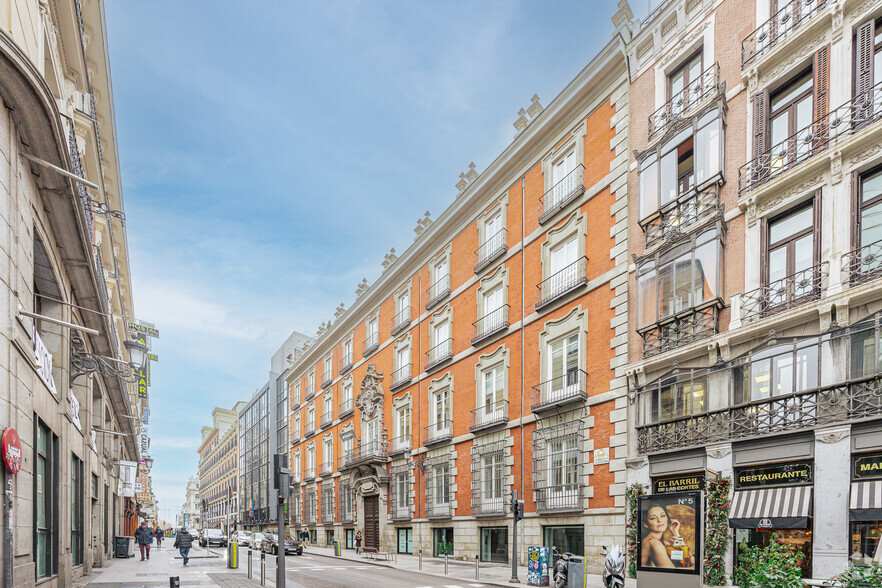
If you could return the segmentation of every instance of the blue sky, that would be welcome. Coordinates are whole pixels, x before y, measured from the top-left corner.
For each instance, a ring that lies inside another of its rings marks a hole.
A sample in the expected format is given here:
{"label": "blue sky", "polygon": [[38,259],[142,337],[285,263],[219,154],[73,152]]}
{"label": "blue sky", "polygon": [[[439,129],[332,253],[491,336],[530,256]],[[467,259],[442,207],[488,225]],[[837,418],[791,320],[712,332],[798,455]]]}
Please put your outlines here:
{"label": "blue sky", "polygon": [[532,1],[336,1],[306,2],[207,0],[105,3],[136,317],[156,323],[162,337],[153,344],[160,360],[153,370],[150,397],[154,487],[164,516],[182,503],[187,476],[196,474],[201,427],[210,424],[212,408],[248,399],[267,379],[270,357],[293,329],[312,335],[341,302],[351,305],[358,282],[378,278],[384,256],[392,246],[402,253],[413,240],[413,228],[426,209],[436,218],[454,200],[458,178],[472,160],[482,172],[513,138],[518,109],[527,107],[534,92],[546,106],[611,38],[614,0]]}

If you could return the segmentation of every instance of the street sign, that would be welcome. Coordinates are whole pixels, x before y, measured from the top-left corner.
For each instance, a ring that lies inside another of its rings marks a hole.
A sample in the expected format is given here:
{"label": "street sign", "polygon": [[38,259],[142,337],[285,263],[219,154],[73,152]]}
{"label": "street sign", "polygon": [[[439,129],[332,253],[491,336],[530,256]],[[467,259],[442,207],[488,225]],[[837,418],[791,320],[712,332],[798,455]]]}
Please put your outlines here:
{"label": "street sign", "polygon": [[128,329],[137,333],[142,333],[152,337],[159,338],[159,331],[155,327],[149,326],[139,323],[132,321],[128,321]]}
{"label": "street sign", "polygon": [[8,471],[12,474],[16,474],[20,471],[22,463],[22,455],[21,442],[16,430],[13,428],[6,428],[4,431],[0,440],[0,450],[2,450],[2,457]]}

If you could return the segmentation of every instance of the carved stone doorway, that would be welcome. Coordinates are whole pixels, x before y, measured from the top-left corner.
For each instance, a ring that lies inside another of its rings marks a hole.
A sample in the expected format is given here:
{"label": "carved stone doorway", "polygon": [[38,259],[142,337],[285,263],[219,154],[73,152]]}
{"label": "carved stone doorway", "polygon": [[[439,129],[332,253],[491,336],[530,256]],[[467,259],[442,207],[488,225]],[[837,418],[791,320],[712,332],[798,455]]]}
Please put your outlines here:
{"label": "carved stone doorway", "polygon": [[379,551],[380,546],[379,517],[379,495],[372,495],[363,497],[364,507],[364,532],[365,548],[370,550]]}

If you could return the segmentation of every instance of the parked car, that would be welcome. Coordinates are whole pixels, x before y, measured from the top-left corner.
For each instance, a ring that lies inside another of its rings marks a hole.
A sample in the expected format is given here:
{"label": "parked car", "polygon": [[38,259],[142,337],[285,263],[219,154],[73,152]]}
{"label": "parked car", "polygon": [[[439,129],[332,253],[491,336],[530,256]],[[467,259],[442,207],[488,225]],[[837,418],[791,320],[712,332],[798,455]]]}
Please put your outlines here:
{"label": "parked car", "polygon": [[[267,533],[264,538],[261,544],[261,551],[265,553],[270,553],[274,555],[278,554],[279,548],[279,534]],[[285,553],[290,554],[303,555],[304,546],[302,542],[298,540],[295,541],[290,534],[286,534],[285,539]]]}
{"label": "parked car", "polygon": [[198,531],[198,534],[196,534],[196,540],[199,545],[202,545],[205,535],[205,530],[203,529]]}
{"label": "parked car", "polygon": [[231,540],[236,543],[240,546],[250,546],[253,533],[249,531],[235,531],[232,536]]}
{"label": "parked car", "polygon": [[214,545],[223,547],[227,546],[228,540],[226,535],[219,529],[205,529],[200,545],[203,547],[210,547]]}
{"label": "parked car", "polygon": [[264,534],[259,532],[252,533],[251,542],[250,546],[254,549],[261,550],[262,542],[265,536]]}

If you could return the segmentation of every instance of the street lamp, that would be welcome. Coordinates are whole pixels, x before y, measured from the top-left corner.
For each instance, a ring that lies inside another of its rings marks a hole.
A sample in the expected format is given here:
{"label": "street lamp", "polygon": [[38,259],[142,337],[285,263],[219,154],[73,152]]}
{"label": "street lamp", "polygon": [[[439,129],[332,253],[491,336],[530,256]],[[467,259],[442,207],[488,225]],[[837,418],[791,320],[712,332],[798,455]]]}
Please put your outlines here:
{"label": "street lamp", "polygon": [[140,341],[135,339],[129,339],[123,343],[124,346],[129,353],[130,365],[135,369],[143,369],[147,361],[148,347]]}
{"label": "street lamp", "polygon": [[[107,377],[117,376],[127,383],[134,383],[139,380],[133,372],[142,369],[147,361],[148,347],[140,341],[132,339],[128,340],[123,343],[129,355],[128,362],[119,359],[97,355],[86,350],[85,341],[78,332],[71,330],[70,339],[70,360],[71,368],[70,383],[73,384],[76,379],[83,375],[87,375],[98,372]],[[122,365],[116,369],[110,362]]]}
{"label": "street lamp", "polygon": [[145,465],[147,466],[148,470],[152,470],[152,467],[154,460],[152,457],[148,456],[144,458]]}

